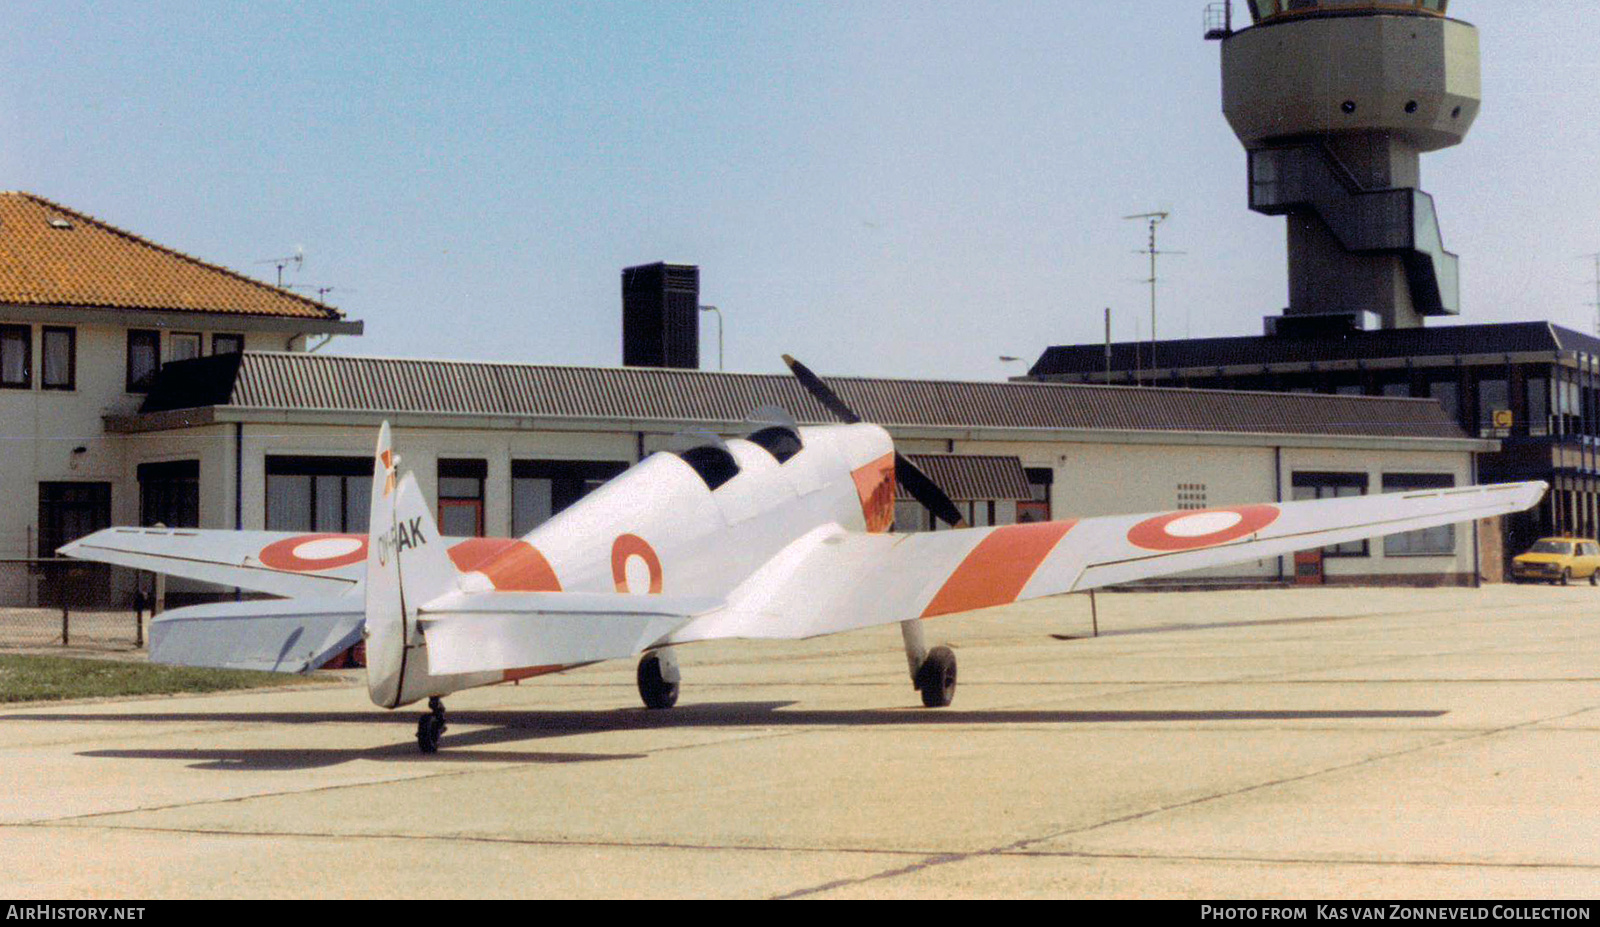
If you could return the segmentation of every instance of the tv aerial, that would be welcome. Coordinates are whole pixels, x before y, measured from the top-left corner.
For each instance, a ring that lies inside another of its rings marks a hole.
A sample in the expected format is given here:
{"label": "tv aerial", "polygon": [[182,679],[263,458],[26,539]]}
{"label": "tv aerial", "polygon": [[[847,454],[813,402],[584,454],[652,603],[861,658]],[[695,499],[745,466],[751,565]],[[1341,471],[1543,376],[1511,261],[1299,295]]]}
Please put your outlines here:
{"label": "tv aerial", "polygon": [[294,255],[255,261],[257,265],[268,264],[276,265],[277,277],[276,284],[279,288],[283,288],[283,270],[292,263],[297,273],[303,268],[304,256],[304,246],[296,244]]}

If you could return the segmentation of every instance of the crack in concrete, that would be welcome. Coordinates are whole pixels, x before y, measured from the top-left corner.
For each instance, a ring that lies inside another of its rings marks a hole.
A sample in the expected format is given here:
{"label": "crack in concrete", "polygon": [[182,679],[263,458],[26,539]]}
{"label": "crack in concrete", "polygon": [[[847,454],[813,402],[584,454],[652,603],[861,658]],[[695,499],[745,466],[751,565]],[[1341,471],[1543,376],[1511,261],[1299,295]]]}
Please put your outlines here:
{"label": "crack in concrete", "polygon": [[1433,742],[1375,755],[1297,775],[1283,777],[1112,818],[1090,825],[1062,830],[983,850],[930,856],[913,864],[865,876],[834,881],[776,896],[774,900],[786,900],[814,895],[840,888],[890,879],[952,863],[987,857],[1020,854],[1028,847],[1064,837],[1086,833],[1220,800],[1310,779],[1428,750],[1495,736],[1540,724],[1563,720],[1600,709],[1599,705]]}

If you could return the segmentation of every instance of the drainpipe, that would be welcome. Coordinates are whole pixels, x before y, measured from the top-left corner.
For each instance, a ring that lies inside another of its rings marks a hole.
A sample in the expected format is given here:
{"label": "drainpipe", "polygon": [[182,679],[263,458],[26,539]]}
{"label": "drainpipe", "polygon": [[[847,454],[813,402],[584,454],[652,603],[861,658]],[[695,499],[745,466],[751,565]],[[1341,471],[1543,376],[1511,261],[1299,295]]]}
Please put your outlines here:
{"label": "drainpipe", "polygon": [[[1281,460],[1282,454],[1282,446],[1274,446],[1274,496],[1276,502],[1282,503],[1282,482],[1281,478],[1282,468]],[[1277,558],[1277,579],[1279,583],[1283,583],[1285,576],[1285,556],[1280,554]]]}
{"label": "drainpipe", "polygon": [[[1473,588],[1480,588],[1482,580],[1480,557],[1479,530],[1480,519],[1473,519],[1472,524],[1473,548]],[[1470,485],[1478,485],[1478,452],[1471,452],[1471,476]]]}
{"label": "drainpipe", "polygon": [[[243,422],[235,422],[234,432],[234,489],[234,531],[242,530],[243,492],[242,482],[243,442]],[[242,590],[236,586],[235,591],[235,601],[242,601]]]}

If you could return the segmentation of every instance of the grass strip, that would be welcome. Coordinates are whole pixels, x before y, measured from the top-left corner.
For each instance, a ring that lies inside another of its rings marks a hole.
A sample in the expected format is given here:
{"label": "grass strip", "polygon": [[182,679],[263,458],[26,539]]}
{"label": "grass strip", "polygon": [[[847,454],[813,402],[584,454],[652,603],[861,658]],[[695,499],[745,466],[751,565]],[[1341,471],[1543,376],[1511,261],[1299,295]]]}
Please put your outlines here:
{"label": "grass strip", "polygon": [[0,655],[0,703],[180,693],[201,693],[303,683],[307,677],[291,674],[161,665],[130,661],[30,655]]}

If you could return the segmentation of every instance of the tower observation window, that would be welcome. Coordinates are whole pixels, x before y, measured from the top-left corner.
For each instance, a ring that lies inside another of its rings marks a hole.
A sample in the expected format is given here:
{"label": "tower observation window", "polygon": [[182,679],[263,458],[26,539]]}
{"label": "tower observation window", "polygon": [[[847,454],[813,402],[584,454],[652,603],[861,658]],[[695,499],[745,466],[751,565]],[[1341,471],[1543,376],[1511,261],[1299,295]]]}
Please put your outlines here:
{"label": "tower observation window", "polygon": [[1417,11],[1441,15],[1446,14],[1449,0],[1250,0],[1249,4],[1254,21],[1259,22],[1279,16],[1329,12],[1365,11],[1382,12],[1398,12]]}

